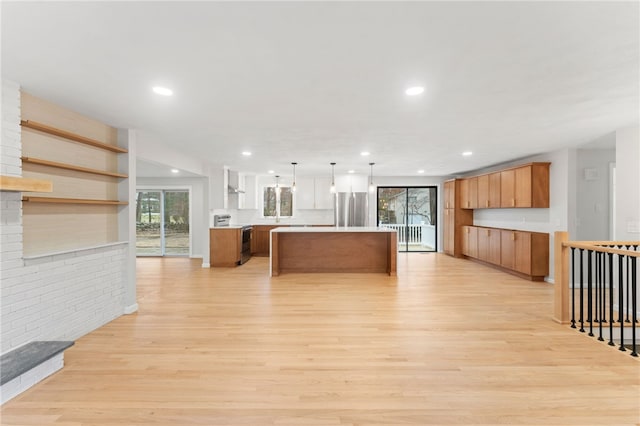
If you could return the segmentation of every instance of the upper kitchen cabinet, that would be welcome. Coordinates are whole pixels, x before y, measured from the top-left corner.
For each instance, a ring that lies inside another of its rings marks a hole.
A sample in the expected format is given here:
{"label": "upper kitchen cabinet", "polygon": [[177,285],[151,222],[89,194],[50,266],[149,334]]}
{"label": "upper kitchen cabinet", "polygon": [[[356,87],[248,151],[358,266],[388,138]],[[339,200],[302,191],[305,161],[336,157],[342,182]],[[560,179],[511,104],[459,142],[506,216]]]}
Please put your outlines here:
{"label": "upper kitchen cabinet", "polygon": [[529,164],[506,170],[500,171],[500,189],[501,199],[500,206],[504,208],[549,208],[549,169],[550,163],[531,163]]}
{"label": "upper kitchen cabinet", "polygon": [[451,209],[455,207],[455,193],[456,195],[455,186],[455,180],[444,181],[444,209]]}
{"label": "upper kitchen cabinet", "polygon": [[499,208],[501,205],[501,173],[499,172],[478,176],[477,179],[477,208]]}
{"label": "upper kitchen cabinet", "polygon": [[461,193],[462,209],[473,209],[478,208],[478,177],[472,177],[470,178],[462,179],[460,189],[461,189]]}
{"label": "upper kitchen cabinet", "polygon": [[238,206],[239,209],[257,209],[257,176],[253,174],[247,174],[239,173],[239,185]]}
{"label": "upper kitchen cabinet", "polygon": [[334,206],[332,196],[333,195],[330,190],[331,182],[331,178],[322,178],[298,177],[296,183],[296,199],[295,203],[296,209],[333,209]]}

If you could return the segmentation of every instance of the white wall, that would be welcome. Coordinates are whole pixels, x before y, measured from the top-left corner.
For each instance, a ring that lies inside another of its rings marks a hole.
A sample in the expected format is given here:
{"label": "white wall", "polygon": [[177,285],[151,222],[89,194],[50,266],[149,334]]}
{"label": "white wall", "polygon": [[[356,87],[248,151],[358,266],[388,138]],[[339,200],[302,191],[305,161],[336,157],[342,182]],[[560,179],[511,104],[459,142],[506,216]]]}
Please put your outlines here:
{"label": "white wall", "polygon": [[636,126],[616,131],[616,224],[615,239],[621,241],[640,241],[640,127]]}
{"label": "white wall", "polygon": [[610,239],[609,230],[610,217],[609,212],[610,193],[609,188],[609,164],[616,161],[615,149],[577,149],[577,172],[576,176],[577,188],[576,195],[577,199],[576,212],[576,230],[575,239],[585,241],[602,241]]}
{"label": "white wall", "polygon": [[[208,207],[208,194],[206,190],[207,178],[143,178],[137,178],[136,189],[190,189],[191,241],[191,257],[196,258],[200,258],[204,257],[204,253],[208,251],[209,228]],[[205,250],[205,240],[207,241]]]}

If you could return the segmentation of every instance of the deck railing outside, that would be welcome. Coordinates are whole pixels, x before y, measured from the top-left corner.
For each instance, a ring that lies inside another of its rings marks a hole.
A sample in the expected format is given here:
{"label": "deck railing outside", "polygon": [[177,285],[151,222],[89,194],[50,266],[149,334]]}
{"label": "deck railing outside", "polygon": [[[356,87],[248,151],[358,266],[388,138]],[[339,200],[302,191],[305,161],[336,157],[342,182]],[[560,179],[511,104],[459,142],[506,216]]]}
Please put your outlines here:
{"label": "deck railing outside", "polygon": [[554,318],[557,322],[568,324],[582,332],[594,337],[601,341],[608,339],[609,346],[618,346],[619,350],[626,351],[626,346],[630,347],[632,356],[638,357],[637,332],[640,315],[638,309],[640,304],[638,292],[639,247],[640,241],[568,241],[568,232],[555,232],[555,285]]}
{"label": "deck railing outside", "polygon": [[435,225],[419,224],[381,224],[380,226],[396,230],[398,238],[398,244],[411,244],[434,248],[435,246]]}

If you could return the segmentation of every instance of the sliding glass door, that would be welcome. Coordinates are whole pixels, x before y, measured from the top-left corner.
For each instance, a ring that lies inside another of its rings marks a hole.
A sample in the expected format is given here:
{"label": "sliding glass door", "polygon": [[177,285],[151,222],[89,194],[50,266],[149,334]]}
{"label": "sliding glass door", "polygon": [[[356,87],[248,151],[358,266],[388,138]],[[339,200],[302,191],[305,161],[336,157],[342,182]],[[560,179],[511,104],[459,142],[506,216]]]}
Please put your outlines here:
{"label": "sliding glass door", "polygon": [[437,251],[437,187],[378,187],[377,202],[377,211],[378,225],[396,229],[398,233],[398,250],[404,252]]}
{"label": "sliding glass door", "polygon": [[190,248],[189,209],[189,190],[138,190],[136,208],[136,255],[141,256],[180,256],[189,255]]}

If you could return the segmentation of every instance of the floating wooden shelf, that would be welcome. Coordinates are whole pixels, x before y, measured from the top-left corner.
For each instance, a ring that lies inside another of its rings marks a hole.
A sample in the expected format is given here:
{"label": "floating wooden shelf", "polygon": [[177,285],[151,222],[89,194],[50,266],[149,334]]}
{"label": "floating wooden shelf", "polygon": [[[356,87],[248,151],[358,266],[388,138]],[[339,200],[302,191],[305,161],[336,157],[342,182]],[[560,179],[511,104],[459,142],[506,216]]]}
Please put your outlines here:
{"label": "floating wooden shelf", "polygon": [[3,191],[26,192],[53,192],[53,184],[49,181],[43,180],[9,176],[0,176],[0,190]]}
{"label": "floating wooden shelf", "polygon": [[29,120],[21,120],[21,126],[57,136],[77,142],[103,149],[118,153],[128,153],[127,149],[112,145],[107,144],[96,140],[63,130],[52,127],[36,122]]}
{"label": "floating wooden shelf", "polygon": [[69,164],[56,162],[30,157],[21,157],[23,162],[28,163],[41,165],[51,167],[76,171],[87,173],[107,176],[121,178],[126,178],[129,176],[125,174],[111,172],[95,169],[82,167]]}
{"label": "floating wooden shelf", "polygon": [[47,203],[66,204],[81,204],[104,205],[127,205],[128,201],[108,200],[80,199],[66,198],[44,197],[23,197],[22,200],[24,202]]}

